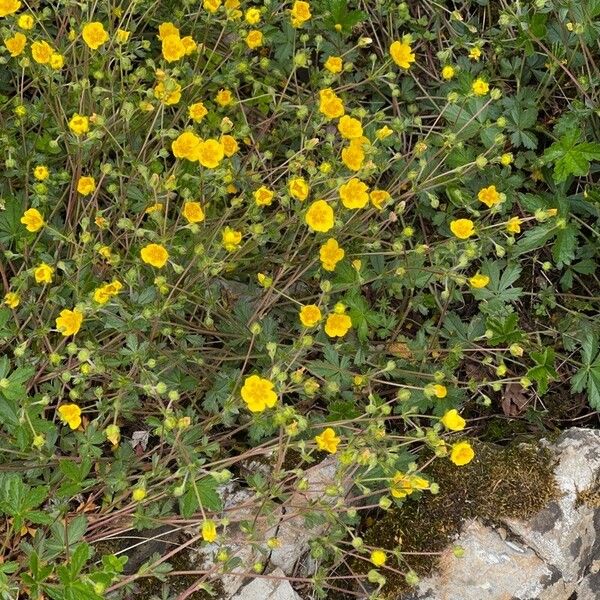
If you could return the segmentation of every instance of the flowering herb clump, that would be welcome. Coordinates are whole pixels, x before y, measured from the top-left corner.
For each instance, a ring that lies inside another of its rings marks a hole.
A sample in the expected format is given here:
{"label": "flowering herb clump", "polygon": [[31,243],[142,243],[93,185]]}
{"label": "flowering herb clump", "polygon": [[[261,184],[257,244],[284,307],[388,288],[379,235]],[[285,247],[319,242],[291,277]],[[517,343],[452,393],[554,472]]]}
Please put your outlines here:
{"label": "flowering herb clump", "polygon": [[[144,582],[156,576],[161,598],[184,598],[221,589],[223,582],[271,573],[270,556],[286,542],[282,530],[288,521],[303,532],[316,569],[293,580],[318,595],[366,588],[379,595],[391,573],[413,586],[419,579],[400,538],[384,546],[361,534],[364,523],[438,495],[442,468],[456,478],[482,460],[474,437],[487,435],[496,416],[552,426],[568,421],[552,413],[556,398],[571,398],[569,418],[600,409],[598,207],[600,72],[597,1],[543,0],[528,3],[348,1],[194,0],[97,2],[0,0],[0,431],[0,531],[0,597],[115,599],[137,597]],[[181,535],[162,555],[151,554],[135,568],[136,533],[165,526]],[[208,558],[178,571],[173,565],[193,550]],[[230,495],[246,497],[243,510],[231,509]],[[320,468],[328,473],[324,487],[312,484]]]}

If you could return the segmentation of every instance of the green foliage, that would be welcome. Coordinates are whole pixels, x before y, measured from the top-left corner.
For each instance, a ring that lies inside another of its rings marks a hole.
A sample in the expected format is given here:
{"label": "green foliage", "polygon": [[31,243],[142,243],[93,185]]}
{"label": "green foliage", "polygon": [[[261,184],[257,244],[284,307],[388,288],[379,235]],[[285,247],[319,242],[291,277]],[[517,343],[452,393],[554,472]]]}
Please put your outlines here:
{"label": "green foliage", "polygon": [[[3,287],[0,310],[0,600],[19,597],[77,600],[183,597],[195,585],[212,594],[230,570],[271,572],[267,562],[278,541],[280,517],[313,532],[314,595],[323,598],[349,578],[331,579],[352,557],[368,567],[356,576],[369,580],[371,547],[347,544],[364,530],[364,507],[412,506],[437,497],[435,473],[449,469],[448,482],[463,476],[451,458],[457,443],[477,434],[501,437],[493,423],[552,430],[600,408],[599,302],[600,168],[600,0],[509,3],[469,0],[461,3],[315,0],[294,10],[294,3],[191,0],[89,3],[59,0],[32,4],[0,19],[0,281]],[[412,575],[412,557],[396,539],[379,574]],[[315,495],[311,468],[333,453],[323,493]],[[89,22],[101,22],[108,36],[95,50],[82,31]],[[33,43],[50,43],[53,61],[36,60]],[[309,216],[319,200],[334,213],[320,223]],[[76,132],[69,124],[75,113],[88,118],[88,132]],[[195,556],[199,545],[208,562],[181,566],[185,553]],[[38,210],[44,222],[27,230],[25,210]],[[25,46],[15,57],[7,39],[25,34]],[[168,255],[164,262],[143,253],[156,244]],[[249,565],[236,550],[239,542],[253,548]],[[95,178],[92,193],[79,190],[82,176]],[[35,20],[30,30],[17,20],[27,11]],[[454,409],[475,428],[450,421]],[[81,317],[72,331],[61,320]],[[350,182],[367,192],[346,193]],[[400,42],[399,54],[390,56],[392,42]],[[238,512],[231,497],[245,502]],[[145,529],[153,542],[138,539]]]}

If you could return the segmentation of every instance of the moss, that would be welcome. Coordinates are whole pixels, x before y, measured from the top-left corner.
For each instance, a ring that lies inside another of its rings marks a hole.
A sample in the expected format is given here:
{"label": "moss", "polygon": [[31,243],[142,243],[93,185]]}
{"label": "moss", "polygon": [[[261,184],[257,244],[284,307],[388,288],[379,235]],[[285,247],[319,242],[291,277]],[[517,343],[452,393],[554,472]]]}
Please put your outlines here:
{"label": "moss", "polygon": [[593,509],[600,509],[600,475],[598,475],[594,483],[588,488],[578,493],[576,501],[576,506],[579,506],[583,504]]}
{"label": "moss", "polygon": [[[462,524],[467,519],[478,518],[492,522],[508,518],[525,519],[535,514],[558,494],[553,474],[553,464],[549,452],[537,446],[515,445],[501,447],[487,443],[475,443],[476,457],[468,466],[456,467],[448,460],[435,460],[426,474],[440,486],[440,493],[435,495],[425,492],[419,497],[415,494],[399,507],[390,510],[381,518],[365,524],[364,540],[367,544],[391,550],[401,546],[404,571],[413,570],[421,577],[428,575],[436,566],[437,556],[459,532]],[[396,598],[409,588],[402,576],[386,570],[387,583],[383,591],[384,596]],[[371,567],[363,561],[356,561],[353,566],[356,571],[365,572]]]}
{"label": "moss", "polygon": [[[152,598],[168,598],[173,600],[194,583],[200,579],[201,575],[182,575],[171,577],[167,576],[164,582],[155,577],[145,577],[135,581],[135,598],[141,600],[148,600]],[[186,548],[168,559],[173,571],[192,571],[198,569],[198,563],[191,560],[191,549]],[[127,540],[123,538],[115,538],[94,544],[95,551],[100,556],[117,552],[127,547]],[[223,588],[219,581],[211,581],[216,595],[211,595],[207,592],[202,590],[197,591],[188,596],[189,600],[214,600],[224,598]],[[168,595],[163,594],[163,590],[168,587]]]}
{"label": "moss", "polygon": [[[181,593],[200,579],[201,575],[180,575],[172,577],[167,577],[166,582],[162,582],[158,579],[154,577],[150,577],[141,579],[136,582],[136,599],[142,600],[149,599],[154,596],[157,598],[178,598]],[[190,559],[190,552],[186,549],[176,554],[169,561],[174,571],[190,571],[198,568],[197,563],[192,563]],[[202,590],[196,591],[186,598],[190,600],[214,600],[217,598],[224,598],[222,587],[218,581],[211,582],[216,593],[216,596]],[[163,589],[167,588],[168,585],[169,595],[163,594]]]}

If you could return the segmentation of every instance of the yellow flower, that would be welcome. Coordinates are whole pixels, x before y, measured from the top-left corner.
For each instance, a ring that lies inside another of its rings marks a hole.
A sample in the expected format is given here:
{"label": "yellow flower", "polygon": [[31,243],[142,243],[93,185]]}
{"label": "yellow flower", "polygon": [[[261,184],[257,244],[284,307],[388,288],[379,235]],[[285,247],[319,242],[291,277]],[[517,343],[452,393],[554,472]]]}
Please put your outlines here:
{"label": "yellow flower", "polygon": [[248,48],[253,49],[257,48],[263,45],[263,33],[259,30],[251,30],[247,35],[245,39]]}
{"label": "yellow flower", "polygon": [[346,314],[334,312],[328,316],[325,326],[325,333],[330,337],[344,337],[352,327],[351,318]]}
{"label": "yellow flower", "polygon": [[392,479],[390,489],[393,497],[401,499],[411,494],[416,490],[421,490],[428,489],[430,485],[429,481],[426,479],[417,475],[408,475],[397,470]]}
{"label": "yellow flower", "polygon": [[340,119],[338,123],[338,129],[343,138],[348,139],[360,138],[363,134],[363,129],[360,121],[354,118],[347,115],[343,115]]}
{"label": "yellow flower", "polygon": [[161,212],[162,212],[164,208],[164,204],[162,203],[158,203],[158,202],[151,205],[145,209],[145,214],[152,214],[156,212],[160,213]]}
{"label": "yellow flower", "polygon": [[272,286],[273,282],[273,281],[272,277],[270,277],[261,272],[257,273],[257,279],[259,283],[262,287],[266,289]]}
{"label": "yellow flower", "polygon": [[352,178],[347,183],[340,186],[339,195],[343,205],[349,209],[356,209],[363,208],[368,204],[369,200],[368,186],[363,182],[356,178]]}
{"label": "yellow flower", "polygon": [[261,186],[260,188],[256,190],[253,194],[256,204],[260,206],[267,206],[271,204],[274,196],[274,192],[269,189],[265,186]]}
{"label": "yellow flower", "polygon": [[457,238],[462,239],[467,239],[472,236],[475,232],[473,221],[469,219],[460,219],[451,221],[450,226],[451,231]]}
{"label": "yellow flower", "polygon": [[116,33],[116,38],[118,43],[122,44],[126,43],[129,39],[131,34],[131,32],[127,30],[119,28]]}
{"label": "yellow flower", "polygon": [[476,61],[479,61],[480,57],[481,57],[482,51],[480,47],[479,46],[475,46],[470,50],[469,54],[469,58]]}
{"label": "yellow flower", "polygon": [[254,25],[260,22],[261,18],[261,14],[258,8],[253,7],[247,10],[245,14],[245,19],[248,24]]}
{"label": "yellow flower", "polygon": [[455,465],[459,466],[463,466],[471,462],[475,455],[475,454],[471,446],[468,442],[462,441],[464,442],[459,442],[453,445],[451,450],[450,459]]}
{"label": "yellow flower", "polygon": [[385,190],[375,189],[370,192],[369,196],[372,204],[379,210],[382,210],[384,204],[391,199],[391,195]]}
{"label": "yellow flower", "polygon": [[83,27],[82,34],[84,41],[90,49],[96,50],[106,42],[109,40],[109,36],[101,22],[90,22]]}
{"label": "yellow flower", "polygon": [[514,158],[513,154],[511,153],[503,153],[500,158],[500,161],[503,166],[508,166],[513,162]]}
{"label": "yellow flower", "polygon": [[436,398],[441,399],[445,398],[447,395],[447,387],[441,384],[434,384],[430,386],[431,393],[436,397]]}
{"label": "yellow flower", "polygon": [[56,319],[56,328],[64,337],[75,335],[80,329],[83,319],[83,313],[77,309],[71,310],[64,308]]}
{"label": "yellow flower", "polygon": [[411,47],[409,43],[398,41],[394,41],[390,47],[390,53],[394,62],[400,67],[407,70],[416,59]]}
{"label": "yellow flower", "polygon": [[160,244],[151,243],[143,247],[140,252],[141,259],[146,263],[156,268],[160,268],[164,267],[168,260],[169,256],[168,251]]}
{"label": "yellow flower", "polygon": [[300,177],[295,177],[290,180],[288,184],[288,188],[291,196],[298,200],[303,201],[307,198],[310,191],[310,187],[304,178]]}
{"label": "yellow flower", "polygon": [[170,79],[165,82],[162,80],[158,82],[154,89],[154,97],[167,106],[176,104],[181,100],[181,87],[174,79]]}
{"label": "yellow flower", "polygon": [[501,195],[496,189],[495,185],[492,185],[486,188],[482,188],[478,193],[478,199],[487,206],[491,207],[497,204],[501,201]]}
{"label": "yellow flower", "polygon": [[442,68],[441,74],[443,79],[446,80],[450,80],[454,77],[456,73],[456,69],[452,66],[451,65],[447,65]]}
{"label": "yellow flower", "polygon": [[182,214],[186,220],[190,223],[197,223],[201,222],[205,220],[205,215],[200,203],[196,202],[185,202],[182,210]]}
{"label": "yellow flower", "polygon": [[212,169],[217,167],[223,159],[225,154],[225,150],[223,145],[220,141],[210,138],[201,142],[198,149],[198,160],[202,166]]}
{"label": "yellow flower", "polygon": [[42,263],[34,269],[34,276],[37,283],[51,283],[53,278],[54,269],[46,263]]}
{"label": "yellow flower", "polygon": [[133,489],[132,493],[132,497],[133,501],[138,502],[140,502],[144,500],[147,496],[147,492],[144,488],[140,487],[138,487]]}
{"label": "yellow flower", "polygon": [[212,13],[216,12],[220,6],[221,4],[221,0],[204,0],[203,3],[203,7],[208,11]]}
{"label": "yellow flower", "polygon": [[208,113],[208,111],[202,102],[198,102],[193,104],[188,107],[188,114],[191,119],[196,122],[200,122]]}
{"label": "yellow flower", "polygon": [[58,413],[61,420],[70,427],[71,430],[75,430],[80,426],[82,421],[81,416],[81,410],[79,406],[75,404],[62,404],[58,409]]}
{"label": "yellow flower", "polygon": [[292,8],[290,12],[292,25],[295,28],[301,27],[306,21],[310,20],[312,15],[310,9],[310,4],[307,2],[298,0],[294,2],[294,3]]}
{"label": "yellow flower", "polygon": [[335,433],[334,429],[328,427],[319,435],[315,436],[315,441],[319,450],[326,451],[331,454],[335,454],[338,446],[341,440]]}
{"label": "yellow flower", "polygon": [[116,447],[119,443],[121,435],[120,434],[120,430],[119,426],[113,424],[106,427],[104,434],[107,440],[111,442]]}
{"label": "yellow flower", "polygon": [[248,408],[252,412],[262,412],[267,408],[273,408],[277,402],[278,397],[275,391],[273,390],[274,384],[270,381],[257,375],[251,375],[245,379],[244,384],[241,390],[241,396]]}
{"label": "yellow flower", "polygon": [[384,565],[387,559],[386,553],[382,550],[377,549],[372,551],[370,556],[370,560],[376,567],[380,567]]}
{"label": "yellow flower", "polygon": [[166,37],[170,35],[175,35],[179,36],[180,32],[178,28],[171,22],[164,22],[158,26],[158,38],[162,41]]}
{"label": "yellow flower", "polygon": [[5,294],[4,299],[4,304],[10,308],[13,309],[17,307],[20,303],[20,298],[17,293],[13,292],[9,292]]}
{"label": "yellow flower", "polygon": [[204,520],[202,524],[201,532],[203,540],[209,543],[214,542],[217,538],[217,531],[215,522],[212,520]]}
{"label": "yellow flower", "polygon": [[111,298],[111,294],[107,291],[105,286],[101,286],[103,287],[97,288],[94,292],[93,297],[94,301],[100,304],[104,304],[108,302]]}
{"label": "yellow flower", "polygon": [[507,232],[512,233],[520,233],[521,229],[521,219],[518,217],[513,217],[508,220],[506,224],[506,228]]}
{"label": "yellow flower", "polygon": [[346,167],[354,171],[359,171],[362,167],[365,156],[363,149],[363,144],[361,140],[365,138],[361,138],[357,139],[353,139],[347,147],[342,150],[342,160]]}
{"label": "yellow flower", "polygon": [[39,181],[43,181],[47,179],[49,176],[49,171],[47,166],[43,165],[39,165],[34,168],[33,174],[35,178]]}
{"label": "yellow flower", "polygon": [[18,19],[17,23],[20,28],[25,30],[29,30],[33,29],[35,22],[33,16],[29,14],[21,14]]}
{"label": "yellow flower", "polygon": [[181,59],[186,53],[186,48],[178,34],[171,34],[162,38],[162,54],[164,59],[168,62],[173,62]]}
{"label": "yellow flower", "polygon": [[391,135],[392,135],[393,131],[391,128],[386,125],[376,131],[376,136],[378,140],[382,140],[385,139]]}
{"label": "yellow flower", "polygon": [[473,93],[477,96],[485,96],[489,91],[489,84],[484,80],[478,77],[472,84],[472,89]]}
{"label": "yellow flower", "polygon": [[330,119],[337,118],[343,116],[345,112],[343,101],[336,94],[331,88],[327,88],[319,92],[320,102],[319,110],[324,115]]}
{"label": "yellow flower", "polygon": [[94,177],[88,176],[84,176],[79,178],[77,185],[77,189],[78,193],[84,196],[88,196],[94,192],[96,188],[96,183]]}
{"label": "yellow flower", "polygon": [[30,232],[36,232],[40,229],[45,225],[43,218],[40,212],[34,208],[26,210],[20,220],[21,223],[25,225],[27,230]]}
{"label": "yellow flower", "polygon": [[94,292],[93,297],[94,301],[100,304],[104,304],[108,302],[111,298],[119,293],[123,286],[118,280],[114,280],[112,283],[106,284],[98,288]]}
{"label": "yellow flower", "polygon": [[0,0],[0,17],[5,17],[18,11],[22,4],[20,0]]}
{"label": "yellow flower", "polygon": [[48,64],[53,53],[53,49],[47,42],[43,41],[36,41],[31,45],[31,49],[32,57],[34,61],[40,64]]}
{"label": "yellow flower", "polygon": [[223,147],[225,156],[230,157],[234,155],[239,149],[238,143],[233,136],[229,135],[222,135],[219,140]]}
{"label": "yellow flower", "polygon": [[299,317],[301,322],[303,326],[308,327],[313,327],[321,321],[322,317],[321,311],[317,305],[311,304],[303,306],[299,312]]}
{"label": "yellow flower", "polygon": [[480,273],[477,273],[469,279],[470,286],[477,289],[485,288],[489,284],[490,280],[489,276]]}
{"label": "yellow flower", "polygon": [[184,36],[181,40],[185,50],[185,55],[189,55],[196,51],[197,49],[197,45],[196,43],[191,36]]}
{"label": "yellow flower", "polygon": [[4,44],[9,51],[12,57],[16,57],[20,55],[23,51],[25,47],[27,39],[26,36],[19,32],[17,32],[11,37],[4,40]]}
{"label": "yellow flower", "polygon": [[171,148],[173,153],[176,158],[184,158],[191,161],[198,161],[200,156],[200,145],[203,141],[198,136],[191,132],[187,131],[180,134],[172,143]]}
{"label": "yellow flower", "polygon": [[230,252],[235,251],[239,246],[241,242],[242,238],[242,233],[227,226],[224,229],[222,233],[222,244],[225,249]]}
{"label": "yellow flower", "polygon": [[456,409],[451,409],[445,413],[441,419],[441,423],[448,429],[454,431],[459,431],[463,430],[466,424],[465,419],[461,417]]}
{"label": "yellow flower", "polygon": [[220,106],[224,107],[229,105],[233,103],[233,96],[231,91],[227,89],[220,89],[216,96],[215,100]]}
{"label": "yellow flower", "polygon": [[329,238],[327,242],[320,247],[320,258],[323,269],[330,271],[334,271],[337,263],[343,259],[345,252],[334,238]]}
{"label": "yellow flower", "polygon": [[337,56],[329,56],[325,62],[324,67],[329,71],[334,74],[340,73],[343,69],[343,61],[341,57]]}
{"label": "yellow flower", "polygon": [[83,116],[75,113],[69,122],[69,128],[75,135],[80,136],[88,132],[89,130],[89,120],[87,116]]}
{"label": "yellow flower", "polygon": [[332,207],[324,200],[315,200],[309,207],[306,213],[305,218],[306,223],[313,231],[322,232],[328,232],[334,225],[334,212]]}
{"label": "yellow flower", "polygon": [[50,63],[49,63],[51,68],[57,70],[61,69],[64,65],[64,56],[58,53],[53,53],[50,58]]}

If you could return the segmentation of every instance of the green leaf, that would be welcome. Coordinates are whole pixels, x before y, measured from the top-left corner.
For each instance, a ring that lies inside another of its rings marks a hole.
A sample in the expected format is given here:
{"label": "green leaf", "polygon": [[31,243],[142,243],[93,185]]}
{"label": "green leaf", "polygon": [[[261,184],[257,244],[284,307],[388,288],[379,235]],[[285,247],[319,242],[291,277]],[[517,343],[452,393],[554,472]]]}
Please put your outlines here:
{"label": "green leaf", "polygon": [[584,332],[582,340],[581,352],[581,356],[584,366],[571,378],[571,390],[576,393],[587,389],[588,399],[590,406],[596,410],[600,410],[600,352],[598,336],[589,332]]}
{"label": "green leaf", "polygon": [[578,230],[574,225],[570,224],[558,231],[552,250],[553,258],[558,267],[566,264],[570,264],[574,258],[577,245],[577,238]]}
{"label": "green leaf", "polygon": [[5,514],[12,517],[14,528],[18,531],[26,522],[34,522],[38,523],[42,521],[47,523],[48,519],[52,520],[50,516],[38,511],[32,511],[44,502],[48,495],[48,488],[44,486],[31,488],[22,481],[22,476],[14,473],[2,473],[0,476],[0,511]]}
{"label": "green leaf", "polygon": [[551,145],[544,153],[543,157],[544,163],[554,163],[554,180],[558,183],[565,181],[569,175],[584,176],[588,174],[590,166],[590,162],[594,160],[600,160],[600,144],[596,143],[580,142],[581,130],[574,128],[565,133],[559,140]]}
{"label": "green leaf", "polygon": [[554,368],[554,364],[555,356],[554,349],[550,348],[546,348],[540,352],[531,352],[530,357],[534,360],[535,364],[527,373],[527,377],[537,382],[538,392],[541,395],[545,394],[548,388],[549,381],[557,378],[558,374]]}
{"label": "green leaf", "polygon": [[7,244],[23,235],[26,231],[24,227],[19,221],[24,211],[23,200],[16,198],[11,198],[6,201],[5,210],[0,212],[0,243]]}
{"label": "green leaf", "polygon": [[546,244],[546,242],[556,235],[557,231],[555,224],[551,222],[548,222],[529,230],[520,238],[515,247],[515,253],[517,256],[540,248]]}

